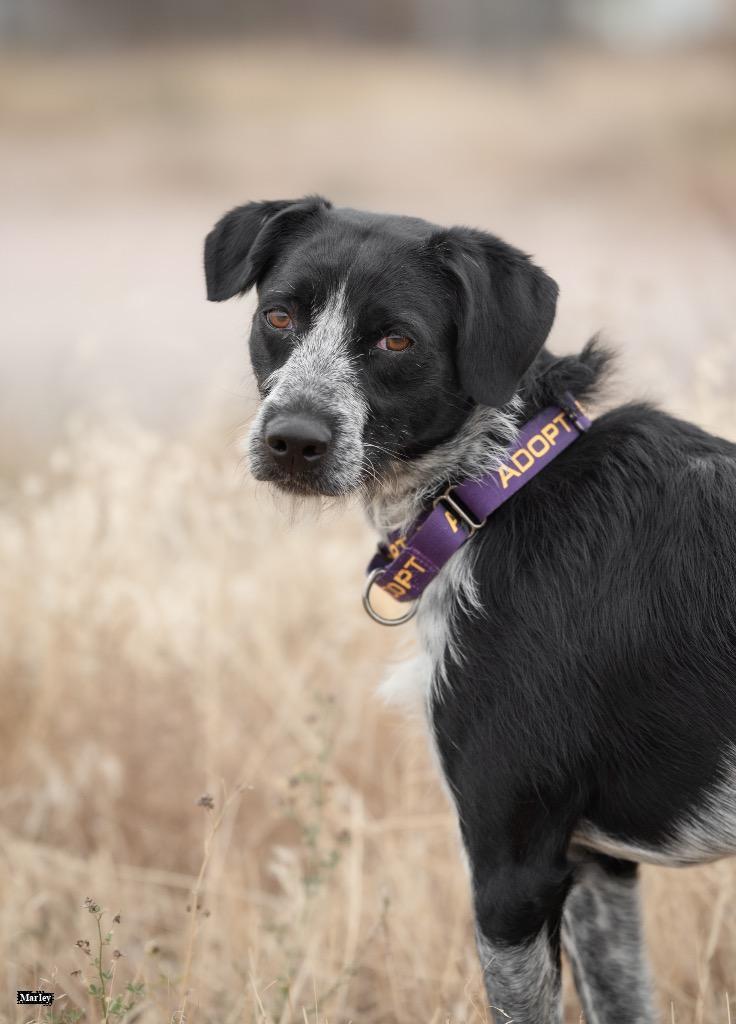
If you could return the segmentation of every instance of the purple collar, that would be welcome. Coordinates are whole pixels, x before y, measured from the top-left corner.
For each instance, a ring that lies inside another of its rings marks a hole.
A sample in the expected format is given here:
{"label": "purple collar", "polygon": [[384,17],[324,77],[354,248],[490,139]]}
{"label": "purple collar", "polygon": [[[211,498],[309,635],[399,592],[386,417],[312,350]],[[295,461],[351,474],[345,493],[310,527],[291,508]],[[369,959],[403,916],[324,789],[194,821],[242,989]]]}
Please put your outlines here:
{"label": "purple collar", "polygon": [[[475,532],[484,526],[489,516],[589,428],[591,422],[576,399],[568,393],[563,407],[548,406],[524,425],[501,465],[490,475],[449,487],[435,500],[431,509],[421,515],[403,535],[400,531],[391,532],[386,544],[381,544],[369,565],[363,600],[364,608],[374,620],[385,625],[398,625],[412,618],[418,607],[417,600],[450,558]],[[374,583],[400,602],[413,602],[406,614],[394,619],[383,618],[370,604],[370,593]]]}

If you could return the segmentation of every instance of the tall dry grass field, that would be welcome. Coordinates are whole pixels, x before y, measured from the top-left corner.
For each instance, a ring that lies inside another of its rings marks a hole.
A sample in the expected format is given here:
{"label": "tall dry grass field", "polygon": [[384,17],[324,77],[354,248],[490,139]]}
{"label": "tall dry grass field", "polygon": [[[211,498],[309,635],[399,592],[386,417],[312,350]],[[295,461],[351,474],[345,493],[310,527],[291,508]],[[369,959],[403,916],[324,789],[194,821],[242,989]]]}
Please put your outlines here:
{"label": "tall dry grass field", "polygon": [[[131,425],[101,427],[80,423],[5,505],[0,522],[3,718],[0,948],[6,1020],[44,1020],[12,1007],[16,987],[55,989],[58,1009],[79,1008],[94,1022],[105,1018],[86,988],[95,980],[96,921],[83,904],[88,896],[104,909],[115,936],[103,952],[113,996],[131,982],[145,986],[130,1021],[200,1021],[481,1021],[486,1019],[473,946],[467,887],[452,818],[426,750],[422,725],[385,711],[373,693],[384,663],[397,655],[393,639],[367,621],[358,606],[362,561],[373,541],[356,510],[290,525],[267,494],[244,481],[234,458],[222,454],[218,436],[173,442]],[[728,1021],[727,992],[734,993],[736,865],[723,863],[694,871],[645,870],[648,933],[663,1005],[680,1021]]]}
{"label": "tall dry grass field", "polygon": [[[736,166],[732,66],[726,55],[679,57],[654,69],[633,60],[623,67],[567,54],[540,73],[445,65],[414,55],[293,55],[301,89],[276,90],[268,53],[101,60],[3,65],[2,137],[11,142],[0,173],[10,247],[0,254],[9,344],[0,353],[5,380],[0,508],[0,1019],[47,1022],[52,1016],[14,1005],[17,987],[55,990],[54,1021],[226,1024],[486,1022],[473,944],[468,892],[453,820],[426,748],[423,723],[383,707],[375,692],[386,664],[413,642],[372,625],[360,610],[361,571],[375,542],[356,507],[300,515],[248,481],[227,427],[160,423],[150,407],[196,391],[188,366],[203,374],[220,337],[240,345],[247,313],[205,308],[199,267],[200,238],[234,200],[322,189],[338,200],[484,224],[533,249],[564,286],[554,348],[570,351],[596,326],[611,326],[625,366],[621,395],[649,393],[706,426],[736,438],[733,293],[736,214],[730,173]],[[736,1002],[736,865],[726,862],[684,872],[644,869],[647,931],[664,1016],[681,1024],[730,1023]],[[67,408],[84,405],[69,381],[73,363],[89,397],[111,382],[151,399],[125,416],[110,402],[61,426]],[[298,144],[300,160],[286,162],[252,142],[273,117]],[[244,359],[239,350],[227,386],[236,391]],[[437,148],[435,128],[440,116],[452,145]],[[24,359],[32,368],[23,379],[13,376]],[[566,1020],[579,1020],[571,995]],[[218,389],[215,405],[233,401]]]}

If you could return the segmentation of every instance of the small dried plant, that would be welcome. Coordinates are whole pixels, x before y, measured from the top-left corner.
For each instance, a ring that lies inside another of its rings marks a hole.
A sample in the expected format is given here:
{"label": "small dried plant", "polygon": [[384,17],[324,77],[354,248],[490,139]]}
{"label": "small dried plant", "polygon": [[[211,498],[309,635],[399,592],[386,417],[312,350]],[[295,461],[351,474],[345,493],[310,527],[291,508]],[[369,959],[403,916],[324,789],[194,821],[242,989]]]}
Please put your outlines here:
{"label": "small dried plant", "polygon": [[[124,956],[120,949],[113,947],[114,926],[121,923],[120,912],[113,915],[110,928],[102,926],[107,912],[91,897],[87,897],[83,905],[89,914],[94,917],[96,926],[92,941],[86,938],[76,940],[76,947],[86,959],[87,970],[79,969],[71,973],[85,981],[87,992],[97,1013],[100,1024],[120,1024],[143,1001],[145,985],[141,982],[129,981],[121,992],[113,995],[113,990],[117,965]],[[66,1016],[62,1024],[73,1024],[85,1016],[82,1010],[64,1010]]]}
{"label": "small dried plant", "polygon": [[205,834],[203,845],[203,854],[199,871],[190,892],[191,900],[187,908],[191,915],[180,987],[180,1006],[173,1018],[178,1024],[182,1024],[187,1018],[187,1011],[191,990],[190,986],[194,954],[200,916],[209,917],[209,911],[203,907],[200,898],[214,847],[215,838],[232,803],[243,791],[243,785],[238,785],[228,794],[223,783],[221,800],[218,808],[214,797],[208,793],[203,794],[197,801],[197,806],[202,808],[211,816]]}

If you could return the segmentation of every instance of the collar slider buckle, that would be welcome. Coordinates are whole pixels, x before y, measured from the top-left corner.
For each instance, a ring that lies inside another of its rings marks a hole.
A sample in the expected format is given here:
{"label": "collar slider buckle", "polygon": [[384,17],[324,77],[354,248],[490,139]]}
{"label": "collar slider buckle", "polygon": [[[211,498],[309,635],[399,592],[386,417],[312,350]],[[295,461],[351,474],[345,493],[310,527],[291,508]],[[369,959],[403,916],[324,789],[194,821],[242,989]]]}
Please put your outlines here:
{"label": "collar slider buckle", "polygon": [[453,489],[453,485],[449,485],[445,491],[433,501],[433,508],[441,503],[448,507],[454,515],[463,522],[469,531],[469,536],[471,536],[485,525],[487,521],[487,517],[480,521],[476,521],[464,507],[460,505],[457,499],[452,493]]}

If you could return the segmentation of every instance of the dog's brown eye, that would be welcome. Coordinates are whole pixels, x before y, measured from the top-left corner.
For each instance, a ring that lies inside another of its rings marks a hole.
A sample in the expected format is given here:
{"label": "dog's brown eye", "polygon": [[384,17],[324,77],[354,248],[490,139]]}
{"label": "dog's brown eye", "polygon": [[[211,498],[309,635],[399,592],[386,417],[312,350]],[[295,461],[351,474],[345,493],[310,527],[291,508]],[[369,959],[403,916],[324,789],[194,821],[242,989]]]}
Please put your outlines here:
{"label": "dog's brown eye", "polygon": [[293,327],[293,322],[288,312],[283,309],[278,308],[270,310],[266,314],[266,319],[269,325],[279,330],[285,330]]}
{"label": "dog's brown eye", "polygon": [[406,336],[391,335],[382,338],[376,343],[376,347],[383,350],[398,352],[404,351],[413,345],[413,340]]}

